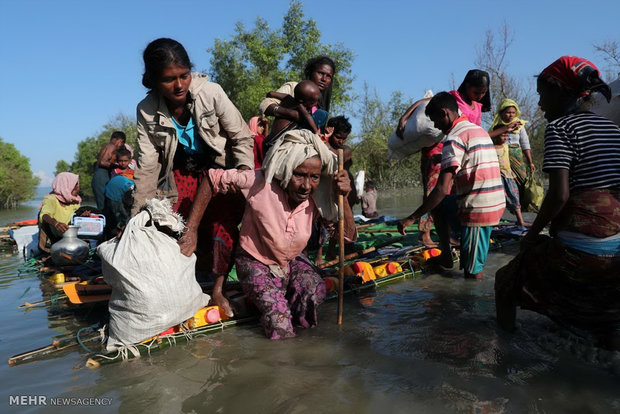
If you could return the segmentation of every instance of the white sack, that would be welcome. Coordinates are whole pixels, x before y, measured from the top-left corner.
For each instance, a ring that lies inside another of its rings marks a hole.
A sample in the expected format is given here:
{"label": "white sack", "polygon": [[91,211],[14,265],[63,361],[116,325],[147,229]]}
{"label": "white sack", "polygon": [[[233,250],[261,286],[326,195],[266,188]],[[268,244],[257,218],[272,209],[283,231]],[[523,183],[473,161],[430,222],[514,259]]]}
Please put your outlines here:
{"label": "white sack", "polygon": [[[101,259],[104,279],[113,288],[109,304],[110,317],[107,350],[112,351],[121,346],[135,344],[158,334],[173,326],[182,322],[193,316],[200,308],[207,305],[210,299],[209,295],[203,293],[195,278],[195,268],[196,256],[187,257],[181,254],[180,249],[175,239],[159,231],[153,224],[147,225],[152,216],[146,211],[142,211],[129,221],[120,241],[115,238],[102,244],[96,250]],[[147,206],[153,217],[152,221],[177,231],[183,230],[183,220],[171,211],[169,200],[154,200],[147,201]]]}
{"label": "white sack", "polygon": [[[440,130],[435,128],[433,122],[426,116],[425,111],[428,101],[420,104],[415,110],[407,121],[403,134],[403,139],[397,136],[395,131],[388,140],[388,158],[394,160],[400,160],[418,152],[423,148],[434,145],[442,140],[444,135]],[[431,91],[427,91],[424,97],[428,98],[433,96]]]}

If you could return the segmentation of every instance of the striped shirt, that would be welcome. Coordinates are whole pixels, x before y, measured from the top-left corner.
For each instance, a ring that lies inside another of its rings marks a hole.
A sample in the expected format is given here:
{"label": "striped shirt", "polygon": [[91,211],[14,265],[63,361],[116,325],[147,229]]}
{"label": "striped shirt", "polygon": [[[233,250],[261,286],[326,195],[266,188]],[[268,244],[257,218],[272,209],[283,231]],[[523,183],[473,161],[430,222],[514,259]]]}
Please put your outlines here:
{"label": "striped shirt", "polygon": [[461,120],[451,129],[444,142],[442,157],[441,170],[456,167],[454,182],[457,196],[458,213],[462,225],[470,227],[479,226],[492,226],[498,224],[504,212],[506,199],[496,151],[493,143],[487,132],[480,127],[466,120]]}
{"label": "striped shirt", "polygon": [[598,115],[588,112],[568,114],[553,121],[546,126],[545,137],[543,171],[547,172],[554,169],[569,169],[569,190],[586,189],[596,189],[620,187],[620,128],[611,121]]}

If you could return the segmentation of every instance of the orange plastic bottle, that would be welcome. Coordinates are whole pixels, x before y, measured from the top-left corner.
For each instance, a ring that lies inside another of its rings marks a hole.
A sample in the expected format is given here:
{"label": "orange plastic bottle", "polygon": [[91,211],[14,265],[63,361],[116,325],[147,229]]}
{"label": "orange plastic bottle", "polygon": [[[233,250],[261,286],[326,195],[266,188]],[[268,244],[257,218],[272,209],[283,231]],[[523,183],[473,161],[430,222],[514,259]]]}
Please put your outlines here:
{"label": "orange plastic bottle", "polygon": [[351,268],[355,274],[359,277],[361,277],[363,282],[367,282],[371,280],[375,280],[376,278],[373,268],[369,263],[365,262],[356,262],[351,265]]}

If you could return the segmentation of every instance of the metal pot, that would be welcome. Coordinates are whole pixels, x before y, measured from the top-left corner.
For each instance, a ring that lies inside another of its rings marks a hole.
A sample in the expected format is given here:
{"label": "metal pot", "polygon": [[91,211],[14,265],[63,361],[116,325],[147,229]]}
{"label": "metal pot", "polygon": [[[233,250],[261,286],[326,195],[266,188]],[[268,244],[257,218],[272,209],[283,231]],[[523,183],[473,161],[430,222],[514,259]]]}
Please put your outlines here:
{"label": "metal pot", "polygon": [[78,232],[79,226],[69,226],[68,230],[63,233],[63,238],[51,246],[50,253],[52,259],[55,264],[59,266],[77,265],[83,263],[88,257],[90,248],[88,243],[78,238]]}

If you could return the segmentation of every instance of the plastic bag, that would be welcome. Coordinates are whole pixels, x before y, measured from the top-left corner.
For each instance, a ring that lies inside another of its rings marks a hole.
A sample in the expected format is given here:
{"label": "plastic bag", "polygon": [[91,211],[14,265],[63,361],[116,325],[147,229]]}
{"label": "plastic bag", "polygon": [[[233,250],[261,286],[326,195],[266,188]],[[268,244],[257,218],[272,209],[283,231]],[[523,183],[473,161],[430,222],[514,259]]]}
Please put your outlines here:
{"label": "plastic bag", "polygon": [[207,305],[210,299],[209,295],[203,293],[195,278],[195,270],[196,256],[187,257],[182,254],[175,239],[159,230],[154,224],[176,231],[183,230],[183,220],[173,213],[168,200],[154,200],[147,201],[147,211],[142,211],[129,221],[120,240],[115,238],[100,245],[96,250],[102,261],[102,268],[105,281],[113,287],[109,305],[110,320],[109,325],[109,336],[106,348],[111,351],[123,346],[138,343],[190,318],[202,307]]}
{"label": "plastic bag", "polygon": [[[396,160],[405,158],[420,151],[422,148],[432,146],[439,142],[444,138],[444,134],[440,130],[435,128],[433,122],[426,116],[425,111],[428,101],[420,104],[414,111],[406,123],[402,139],[393,133],[388,140],[388,158]],[[423,98],[429,98],[433,96],[432,91],[427,91]]]}
{"label": "plastic bag", "polygon": [[538,212],[542,204],[544,197],[544,189],[541,181],[534,172],[528,175],[524,184],[524,188],[522,198],[522,211],[526,212],[529,211],[534,212]]}

